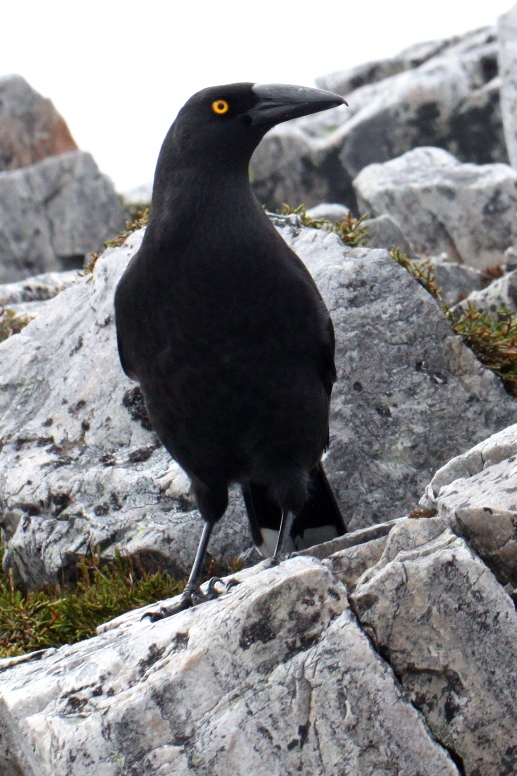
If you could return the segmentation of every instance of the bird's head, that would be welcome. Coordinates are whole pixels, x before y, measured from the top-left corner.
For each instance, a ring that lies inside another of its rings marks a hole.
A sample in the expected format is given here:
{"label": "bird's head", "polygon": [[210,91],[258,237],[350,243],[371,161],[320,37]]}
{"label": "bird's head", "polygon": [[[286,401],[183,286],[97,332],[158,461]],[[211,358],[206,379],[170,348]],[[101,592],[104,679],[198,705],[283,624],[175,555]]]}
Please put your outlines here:
{"label": "bird's head", "polygon": [[271,84],[237,83],[206,88],[194,94],[180,110],[164,144],[168,154],[173,148],[185,160],[202,160],[206,164],[239,159],[247,164],[253,151],[267,131],[277,124],[292,119],[346,104],[344,98],[330,92],[299,86]]}

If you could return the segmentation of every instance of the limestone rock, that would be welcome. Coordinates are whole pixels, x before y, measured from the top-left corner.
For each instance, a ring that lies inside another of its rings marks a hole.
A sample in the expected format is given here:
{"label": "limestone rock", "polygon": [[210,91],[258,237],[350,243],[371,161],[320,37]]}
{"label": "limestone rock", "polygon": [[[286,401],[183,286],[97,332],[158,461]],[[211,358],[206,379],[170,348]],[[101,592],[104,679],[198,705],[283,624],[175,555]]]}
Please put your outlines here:
{"label": "limestone rock", "polygon": [[441,297],[443,302],[449,305],[454,305],[468,297],[474,292],[481,291],[486,284],[487,280],[487,276],[481,271],[469,266],[445,260],[441,257],[432,257],[430,261],[433,267],[437,285],[441,291]]}
{"label": "limestone rock", "polygon": [[0,76],[0,171],[11,170],[31,165],[48,157],[78,149],[64,120],[56,111],[50,100],[44,98],[31,88],[27,82],[19,75]]}
{"label": "limestone rock", "polygon": [[500,109],[496,34],[491,28],[470,32],[460,38],[420,45],[390,60],[362,66],[346,73],[319,79],[318,83],[345,95],[349,105],[290,122],[267,134],[252,161],[252,172],[256,178],[255,189],[259,199],[273,209],[284,203],[314,205],[318,197],[339,202],[358,212],[351,181],[369,164],[386,162],[420,146],[437,146],[458,154],[463,161],[481,164],[507,161]]}
{"label": "limestone rock", "polygon": [[493,571],[501,583],[517,587],[517,502],[515,495],[517,488],[517,425],[512,425],[480,443],[465,453],[454,458],[437,471],[427,488],[421,502],[424,507],[438,510],[439,515],[447,520],[457,534],[464,537],[478,554]]}
{"label": "limestone rock", "polygon": [[307,215],[316,219],[325,219],[334,222],[342,221],[350,212],[348,208],[338,203],[322,203],[307,210]]}
{"label": "limestone rock", "polygon": [[517,771],[517,713],[514,700],[517,689],[517,613],[510,598],[482,562],[450,531],[439,532],[439,523],[422,532],[421,521],[402,522],[391,531],[382,559],[358,580],[352,599],[359,621],[372,638],[376,647],[389,663],[415,707],[424,715],[434,738],[455,755],[455,761],[466,775],[500,776]]}
{"label": "limestone rock", "polygon": [[354,181],[360,208],[375,216],[386,213],[404,225],[404,233],[418,253],[436,254],[445,253],[451,260],[481,269],[501,264],[504,260],[504,251],[517,239],[517,222],[515,215],[517,204],[517,173],[511,167],[501,164],[482,165],[462,164],[446,151],[436,148],[417,148],[387,163],[371,165],[363,170]]}
{"label": "limestone rock", "polygon": [[389,665],[376,653],[348,604],[345,585],[320,562],[310,558],[293,558],[279,567],[248,572],[232,593],[218,600],[154,624],[136,620],[142,612],[128,615],[93,639],[45,655],[39,660],[15,664],[0,675],[1,772],[6,776],[68,776],[71,766],[75,776],[137,774],[141,776],[176,776],[196,774],[269,776],[282,773],[353,774],[357,776],[378,776],[396,771],[411,776],[457,776],[458,771],[447,751],[434,740],[422,714],[408,701]]}
{"label": "limestone rock", "polygon": [[0,765],[3,776],[68,776],[72,766],[74,775],[145,776],[253,774],[314,773],[323,775],[386,776],[394,772],[412,776],[500,776],[514,772],[517,765],[517,715],[514,700],[517,689],[517,614],[509,596],[466,544],[439,518],[403,519],[351,534],[315,548],[318,557],[295,557],[273,568],[263,564],[236,574],[238,585],[217,600],[152,624],[141,615],[155,606],[131,612],[101,626],[96,637],[75,645],[0,661]]}
{"label": "limestone rock", "polygon": [[364,221],[364,225],[367,230],[369,247],[374,248],[383,248],[390,251],[393,247],[398,247],[404,253],[410,257],[413,253],[413,249],[399,225],[391,216],[384,214],[373,218],[369,218]]}
{"label": "limestone rock", "polygon": [[501,277],[495,280],[485,288],[474,291],[458,304],[458,312],[466,309],[469,304],[473,306],[478,310],[492,313],[496,313],[500,308],[504,307],[511,312],[517,311],[517,270],[505,274]]}
{"label": "limestone rock", "polygon": [[[104,557],[111,558],[117,548],[136,556],[150,571],[159,568],[179,576],[186,574],[193,559],[202,523],[190,499],[187,479],[158,443],[150,429],[139,389],[122,374],[116,350],[112,300],[115,285],[142,238],[138,231],[120,248],[106,250],[93,271],[47,302],[27,328],[0,345],[0,437],[0,496],[3,507],[2,525],[7,543],[5,563],[28,588],[68,577],[78,555],[100,546]],[[413,508],[436,469],[453,456],[515,420],[515,404],[492,373],[484,370],[452,331],[434,299],[382,250],[346,249],[335,234],[300,227],[297,217],[272,217],[280,233],[309,266],[332,315],[336,331],[338,380],[333,395],[330,450],[325,465],[351,531],[399,516]],[[226,561],[250,549],[251,541],[240,498],[232,494],[230,509],[217,528],[210,550],[214,557]]]}
{"label": "limestone rock", "polygon": [[[327,148],[325,142],[310,136],[292,122],[277,127],[266,135],[253,154],[250,165],[250,178],[254,192],[261,203],[273,211],[285,204],[294,207],[302,204],[309,208],[324,202],[346,203],[350,207],[355,207],[355,197],[350,177],[343,173],[341,166],[337,157],[337,149],[333,152]],[[326,112],[334,116],[337,111],[347,110],[341,107]]]}
{"label": "limestone rock", "polygon": [[517,6],[514,5],[507,13],[499,17],[497,26],[498,44],[498,57],[501,76],[501,93],[500,97],[503,126],[510,163],[517,168],[517,82],[516,77],[517,55]]}
{"label": "limestone rock", "polygon": [[113,239],[124,225],[123,212],[110,180],[100,173],[90,154],[77,150],[48,158],[26,168],[0,173],[0,282],[5,283],[19,280],[36,274],[81,267],[86,254],[102,249],[104,240]]}
{"label": "limestone rock", "polygon": [[442,53],[450,46],[459,43],[461,39],[457,36],[449,39],[443,40],[428,41],[410,46],[399,54],[393,57],[366,63],[353,67],[345,71],[341,71],[317,78],[316,83],[319,88],[340,94],[345,97],[360,87],[381,81],[391,76],[419,66],[431,58]]}
{"label": "limestone rock", "polygon": [[46,273],[28,278],[22,281],[0,285],[0,306],[10,306],[23,303],[28,303],[44,301],[52,298],[63,290],[76,282],[79,278],[79,273],[75,270]]}

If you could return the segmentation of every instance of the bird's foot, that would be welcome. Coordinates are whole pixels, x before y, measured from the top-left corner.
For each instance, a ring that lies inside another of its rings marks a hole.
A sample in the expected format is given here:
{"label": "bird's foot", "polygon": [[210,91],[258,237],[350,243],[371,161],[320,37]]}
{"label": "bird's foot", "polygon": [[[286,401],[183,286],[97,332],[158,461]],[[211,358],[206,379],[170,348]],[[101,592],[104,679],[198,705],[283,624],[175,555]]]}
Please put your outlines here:
{"label": "bird's foot", "polygon": [[218,577],[213,577],[209,580],[206,593],[202,591],[199,585],[187,586],[183,592],[178,602],[170,606],[163,606],[156,610],[146,612],[141,619],[148,618],[153,622],[167,618],[187,609],[208,601],[218,598],[220,594],[216,587],[217,583],[224,586],[224,592],[229,592],[231,588],[241,583],[237,580],[231,579],[226,583]]}

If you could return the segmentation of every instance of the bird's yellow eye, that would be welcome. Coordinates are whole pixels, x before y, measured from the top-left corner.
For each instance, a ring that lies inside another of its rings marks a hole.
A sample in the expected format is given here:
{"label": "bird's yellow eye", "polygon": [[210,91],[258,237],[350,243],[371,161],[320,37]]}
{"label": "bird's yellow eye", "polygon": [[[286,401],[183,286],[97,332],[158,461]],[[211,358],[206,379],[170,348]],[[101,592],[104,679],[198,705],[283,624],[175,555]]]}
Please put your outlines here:
{"label": "bird's yellow eye", "polygon": [[227,101],[222,99],[218,99],[212,103],[212,109],[215,113],[220,115],[227,113],[229,109],[229,105]]}

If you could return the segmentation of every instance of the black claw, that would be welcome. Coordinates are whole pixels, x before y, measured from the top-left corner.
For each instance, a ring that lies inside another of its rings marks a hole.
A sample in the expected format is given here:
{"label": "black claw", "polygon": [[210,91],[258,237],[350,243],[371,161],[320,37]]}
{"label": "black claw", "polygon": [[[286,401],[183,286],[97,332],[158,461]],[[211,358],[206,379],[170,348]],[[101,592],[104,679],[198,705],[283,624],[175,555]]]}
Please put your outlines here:
{"label": "black claw", "polygon": [[226,592],[228,593],[233,588],[241,584],[241,582],[234,578],[230,578],[226,584]]}
{"label": "black claw", "polygon": [[224,586],[224,583],[222,579],[218,577],[212,577],[208,583],[206,596],[210,601],[219,597],[219,593],[216,588],[216,586],[218,583]]}

